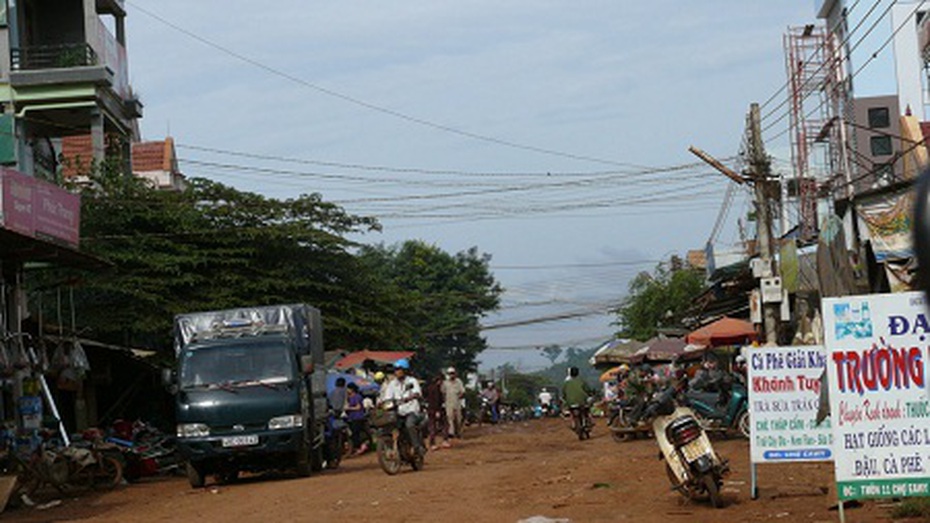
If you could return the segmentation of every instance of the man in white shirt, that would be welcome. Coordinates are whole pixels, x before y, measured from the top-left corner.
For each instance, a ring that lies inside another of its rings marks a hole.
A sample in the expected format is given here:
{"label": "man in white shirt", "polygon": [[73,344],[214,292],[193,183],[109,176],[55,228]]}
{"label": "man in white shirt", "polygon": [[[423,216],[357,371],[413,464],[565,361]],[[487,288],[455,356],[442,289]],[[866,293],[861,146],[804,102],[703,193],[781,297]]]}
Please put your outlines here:
{"label": "man in white shirt", "polygon": [[425,454],[425,450],[420,433],[419,427],[421,420],[421,404],[420,400],[422,396],[421,390],[417,379],[407,374],[409,367],[409,360],[401,359],[394,363],[394,378],[384,385],[378,402],[393,401],[397,404],[397,413],[405,429],[410,440],[421,455]]}

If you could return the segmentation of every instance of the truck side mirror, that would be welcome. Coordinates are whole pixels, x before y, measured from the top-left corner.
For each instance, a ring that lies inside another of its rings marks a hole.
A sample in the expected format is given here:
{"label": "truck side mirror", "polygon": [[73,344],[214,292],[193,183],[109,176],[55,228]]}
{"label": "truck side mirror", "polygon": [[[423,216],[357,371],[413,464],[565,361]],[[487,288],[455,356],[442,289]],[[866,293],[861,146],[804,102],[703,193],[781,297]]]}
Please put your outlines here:
{"label": "truck side mirror", "polygon": [[165,368],[161,370],[161,377],[162,385],[172,394],[176,394],[178,390],[175,373],[172,369]]}

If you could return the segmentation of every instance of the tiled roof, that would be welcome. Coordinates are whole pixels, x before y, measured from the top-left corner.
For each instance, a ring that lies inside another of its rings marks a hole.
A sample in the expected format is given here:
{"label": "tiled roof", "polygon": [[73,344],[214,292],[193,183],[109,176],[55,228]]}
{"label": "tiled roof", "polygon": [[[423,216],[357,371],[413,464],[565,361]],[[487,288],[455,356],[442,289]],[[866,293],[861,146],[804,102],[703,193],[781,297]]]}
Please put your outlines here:
{"label": "tiled roof", "polygon": [[173,154],[173,139],[169,137],[161,141],[140,142],[132,144],[132,168],[133,172],[162,171],[172,172]]}

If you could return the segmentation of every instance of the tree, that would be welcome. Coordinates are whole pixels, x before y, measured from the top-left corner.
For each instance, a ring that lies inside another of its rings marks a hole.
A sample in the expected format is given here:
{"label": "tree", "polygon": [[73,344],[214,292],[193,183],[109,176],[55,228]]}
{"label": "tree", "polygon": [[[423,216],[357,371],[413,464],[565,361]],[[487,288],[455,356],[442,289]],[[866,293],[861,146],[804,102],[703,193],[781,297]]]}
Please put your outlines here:
{"label": "tree", "polygon": [[363,266],[393,287],[392,293],[398,296],[398,308],[390,312],[391,317],[401,331],[410,333],[405,346],[417,352],[416,364],[420,371],[431,374],[451,364],[459,369],[470,370],[476,369],[476,356],[486,348],[486,341],[480,334],[480,318],[498,307],[502,290],[489,270],[490,255],[481,254],[474,248],[452,255],[434,245],[412,240],[390,247],[382,245],[362,247],[360,256]]}
{"label": "tree", "polygon": [[553,344],[542,348],[541,351],[546,358],[550,360],[550,363],[554,365],[556,361],[562,353],[562,349],[559,345]]}
{"label": "tree", "polygon": [[683,328],[682,321],[695,298],[705,290],[703,274],[674,261],[670,264],[660,263],[652,273],[643,272],[634,278],[629,285],[629,294],[615,311],[620,329],[617,336],[645,341],[655,336],[660,328]]}
{"label": "tree", "polygon": [[355,216],[313,194],[285,200],[272,199],[202,179],[191,179],[185,192],[156,191],[138,179],[120,174],[118,170],[102,166],[92,173],[93,182],[82,190],[82,249],[113,264],[112,270],[84,277],[75,291],[78,325],[91,328],[91,334],[101,340],[155,348],[169,348],[172,316],[184,312],[273,303],[306,302],[322,309],[328,346],[346,347],[395,343],[403,338],[390,320],[389,311],[400,305],[390,287],[364,269],[352,251],[357,246],[345,236],[378,229],[376,219]]}

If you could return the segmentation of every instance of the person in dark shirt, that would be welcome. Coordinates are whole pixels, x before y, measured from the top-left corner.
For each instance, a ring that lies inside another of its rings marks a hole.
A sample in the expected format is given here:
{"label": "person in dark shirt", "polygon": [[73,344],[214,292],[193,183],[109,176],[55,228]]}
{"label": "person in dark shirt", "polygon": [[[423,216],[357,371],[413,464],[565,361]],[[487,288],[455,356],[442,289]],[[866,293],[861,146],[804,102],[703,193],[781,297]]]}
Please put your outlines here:
{"label": "person in dark shirt", "polygon": [[426,395],[429,435],[429,444],[431,450],[438,450],[437,437],[446,434],[443,401],[442,386],[443,378],[441,374],[433,378],[428,384],[426,388]]}
{"label": "person in dark shirt", "polygon": [[363,405],[363,398],[356,383],[350,383],[347,387],[347,396],[345,410],[352,437],[353,446],[356,455],[364,454],[368,449],[367,426],[367,414]]}

